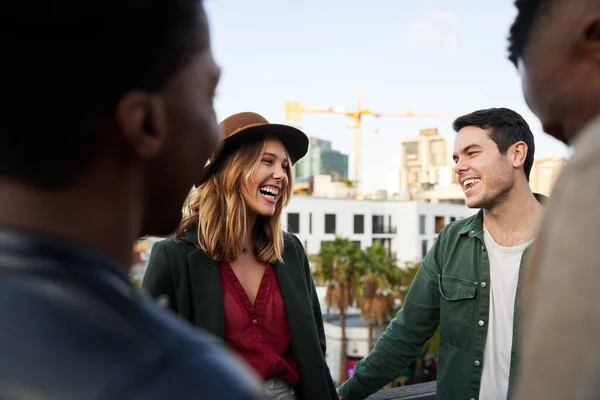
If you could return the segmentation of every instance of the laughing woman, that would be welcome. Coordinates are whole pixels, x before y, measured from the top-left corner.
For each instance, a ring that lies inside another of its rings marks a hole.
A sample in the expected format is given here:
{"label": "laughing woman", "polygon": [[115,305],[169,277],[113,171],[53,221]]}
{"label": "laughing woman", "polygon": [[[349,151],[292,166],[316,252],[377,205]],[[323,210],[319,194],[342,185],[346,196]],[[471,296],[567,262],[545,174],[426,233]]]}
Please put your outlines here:
{"label": "laughing woman", "polygon": [[294,235],[282,231],[280,217],[291,196],[292,175],[290,167],[307,153],[308,139],[304,133],[291,126],[272,124],[256,113],[240,113],[226,119],[220,124],[225,136],[221,150],[206,169],[204,180],[190,195],[186,213],[173,237],[154,245],[142,287],[155,297],[167,296],[169,307],[189,322],[220,337],[263,379],[269,399],[337,399],[336,389],[325,361],[325,336],[320,306],[303,247]]}

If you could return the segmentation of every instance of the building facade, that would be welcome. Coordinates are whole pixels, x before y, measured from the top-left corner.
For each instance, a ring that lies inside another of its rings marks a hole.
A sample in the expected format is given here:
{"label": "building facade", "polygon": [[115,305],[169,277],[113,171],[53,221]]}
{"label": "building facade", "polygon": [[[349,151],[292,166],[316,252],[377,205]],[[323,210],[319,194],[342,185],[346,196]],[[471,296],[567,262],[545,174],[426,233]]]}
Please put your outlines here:
{"label": "building facade", "polygon": [[[352,198],[322,198],[295,194],[282,214],[282,225],[285,230],[296,235],[309,255],[318,254],[322,243],[334,240],[336,236],[344,237],[357,244],[364,249],[377,242],[388,251],[389,256],[397,259],[399,263],[420,261],[432,246],[440,231],[445,225],[472,215],[478,211],[462,205],[453,204],[390,200],[360,200]],[[141,239],[134,247],[136,257],[131,274],[138,280],[143,277],[147,260],[154,243],[163,239],[157,236]]]}
{"label": "building facade", "polygon": [[530,186],[533,192],[539,193],[550,196],[553,187],[556,180],[566,161],[566,159],[562,157],[548,157],[546,158],[536,159],[533,164],[530,176]]}
{"label": "building facade", "polygon": [[417,137],[402,139],[401,146],[400,190],[410,193],[416,193],[423,190],[427,190],[436,185],[441,185],[456,183],[456,175],[448,172],[451,168],[451,153],[452,146],[449,140],[439,134],[436,128],[430,129],[422,129]]}
{"label": "building facade", "polygon": [[344,154],[332,149],[331,142],[329,141],[311,137],[309,150],[305,157],[298,161],[294,167],[295,177],[299,180],[307,179],[313,176],[324,175],[329,175],[333,176],[335,180],[340,181],[348,178],[348,155]]}
{"label": "building facade", "polygon": [[387,250],[389,255],[397,259],[400,263],[420,261],[433,244],[442,227],[449,223],[469,216],[476,212],[462,205],[423,203],[412,201],[332,199],[296,195],[292,199],[282,216],[283,225],[287,231],[295,234],[302,242],[308,254],[317,254],[323,242],[333,241],[336,235],[347,238],[364,248],[368,247],[378,242]]}

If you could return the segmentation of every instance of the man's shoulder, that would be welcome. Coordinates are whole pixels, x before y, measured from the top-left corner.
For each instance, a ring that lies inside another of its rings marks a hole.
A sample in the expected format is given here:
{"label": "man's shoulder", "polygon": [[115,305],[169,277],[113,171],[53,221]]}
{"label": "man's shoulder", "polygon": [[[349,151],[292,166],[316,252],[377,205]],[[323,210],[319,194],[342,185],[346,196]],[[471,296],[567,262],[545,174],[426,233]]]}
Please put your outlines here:
{"label": "man's shoulder", "polygon": [[565,170],[591,165],[600,166],[600,157],[597,156],[600,154],[600,115],[593,120],[577,135],[572,144],[573,152],[567,163],[566,162]]}
{"label": "man's shoulder", "polygon": [[156,360],[148,363],[142,360],[139,367],[141,374],[148,376],[145,385],[140,384],[132,387],[133,392],[124,397],[135,399],[152,399],[167,396],[184,399],[200,397],[205,398],[228,398],[255,399],[259,389],[258,381],[255,377],[234,354],[224,348],[222,342],[215,337],[183,322],[168,311],[158,307],[154,301],[145,298],[139,300],[139,311],[142,320],[137,328],[144,331],[148,340],[147,347],[139,352],[146,360],[150,351],[152,360],[156,355]]}
{"label": "man's shoulder", "polygon": [[[161,333],[153,338],[154,344],[161,354],[153,363],[141,363],[139,376],[147,377],[141,383],[139,379],[130,381],[131,387],[123,392],[123,398],[132,399],[158,399],[167,398],[190,399],[197,398],[218,399],[225,398],[248,399],[258,399],[260,391],[259,381],[240,359],[222,347],[222,343],[210,335],[182,323],[174,317],[168,315],[164,318],[160,318],[156,327]],[[169,323],[164,320],[173,319]]]}
{"label": "man's shoulder", "polygon": [[207,348],[208,343],[204,343],[204,348],[189,348],[185,351],[164,354],[165,361],[156,367],[150,366],[143,371],[141,375],[147,379],[130,380],[131,385],[128,389],[123,391],[123,398],[145,400],[171,398],[184,399],[193,399],[200,398],[213,399],[232,398],[246,400],[260,399],[261,386],[256,376],[246,367],[244,363],[225,351],[220,349],[218,343],[213,343]]}
{"label": "man's shoulder", "polygon": [[[132,380],[131,393],[127,393],[123,398],[140,399],[158,399],[166,396],[184,399],[201,398],[227,398],[254,399],[258,398],[259,389],[258,380],[238,358],[223,347],[218,339],[183,322],[170,313],[157,307],[152,301],[144,300],[140,307],[140,312],[145,314],[145,324],[151,325],[144,327],[150,341],[150,345],[157,353],[157,359],[150,363],[142,362],[140,366],[141,374],[148,376],[145,385]],[[142,352],[147,355],[148,348]]]}
{"label": "man's shoulder", "polygon": [[443,227],[439,234],[439,236],[446,240],[451,238],[455,238],[461,235],[481,227],[481,223],[482,219],[479,211],[472,215],[455,221],[451,222]]}
{"label": "man's shoulder", "polygon": [[9,370],[0,369],[0,392],[12,386],[35,392],[34,397],[49,398],[52,391],[61,399],[89,398],[142,399],[166,398],[168,393],[175,393],[175,398],[252,398],[258,385],[252,375],[239,366],[239,360],[223,348],[217,340],[184,323],[130,286],[108,274],[98,272],[93,276],[97,283],[91,284],[67,278],[49,269],[43,272],[4,274],[0,280],[0,290],[11,302],[0,302],[0,316],[11,322],[11,329],[0,331],[0,352],[3,356],[3,365],[10,366]]}

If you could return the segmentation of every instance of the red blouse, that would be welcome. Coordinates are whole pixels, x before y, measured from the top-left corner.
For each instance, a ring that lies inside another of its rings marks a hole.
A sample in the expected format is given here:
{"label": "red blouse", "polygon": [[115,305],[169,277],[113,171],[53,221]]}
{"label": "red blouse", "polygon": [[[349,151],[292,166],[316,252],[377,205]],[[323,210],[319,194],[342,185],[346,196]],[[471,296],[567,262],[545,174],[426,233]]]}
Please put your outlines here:
{"label": "red blouse", "polygon": [[272,266],[268,263],[262,278],[256,298],[253,306],[245,290],[237,278],[229,263],[222,261],[219,266],[220,268],[225,317],[225,340],[264,380],[277,375],[286,380],[293,386],[297,386],[299,382],[296,366],[291,347],[291,338],[286,318],[283,299]]}

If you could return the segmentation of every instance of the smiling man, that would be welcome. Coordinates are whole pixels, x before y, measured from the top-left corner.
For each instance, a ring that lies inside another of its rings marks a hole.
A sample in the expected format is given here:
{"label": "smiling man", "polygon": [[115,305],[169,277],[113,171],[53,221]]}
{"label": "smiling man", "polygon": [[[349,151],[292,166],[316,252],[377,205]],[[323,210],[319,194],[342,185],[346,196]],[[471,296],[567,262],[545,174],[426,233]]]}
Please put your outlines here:
{"label": "smiling man", "polygon": [[572,147],[573,153],[558,179],[534,248],[524,287],[523,330],[523,359],[517,399],[597,399],[600,394],[600,358],[595,344],[600,336],[600,309],[594,301],[600,280],[600,269],[597,250],[600,240],[600,214],[597,207],[600,194],[600,68],[600,3],[596,0],[520,0],[516,3],[518,15],[510,31],[510,59],[520,70],[526,102],[539,118],[546,132]]}
{"label": "smiling man", "polygon": [[519,293],[525,255],[534,238],[538,220],[544,209],[529,187],[528,180],[534,157],[534,139],[529,127],[520,115],[510,109],[498,108],[473,112],[454,121],[454,128],[457,132],[454,147],[455,170],[465,194],[467,207],[482,209],[476,215],[447,225],[440,233],[433,247],[425,257],[401,309],[384,333],[369,356],[356,365],[353,377],[338,389],[344,400],[363,399],[397,377],[420,353],[425,342],[440,328],[440,339],[437,399],[505,399],[513,386],[518,349],[515,344],[519,306]]}

